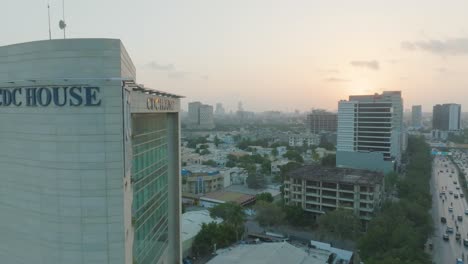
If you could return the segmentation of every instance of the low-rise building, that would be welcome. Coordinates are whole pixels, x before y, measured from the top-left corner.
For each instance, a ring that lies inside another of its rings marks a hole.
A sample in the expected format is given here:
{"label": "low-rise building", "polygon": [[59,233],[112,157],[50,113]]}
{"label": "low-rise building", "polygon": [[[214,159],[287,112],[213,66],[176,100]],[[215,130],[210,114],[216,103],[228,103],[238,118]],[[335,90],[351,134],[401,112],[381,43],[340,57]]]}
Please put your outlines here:
{"label": "low-rise building", "polygon": [[271,162],[271,173],[274,174],[279,174],[281,170],[280,171],[280,167],[285,165],[290,161],[287,159],[282,159],[278,160]]}
{"label": "low-rise building", "polygon": [[207,166],[197,166],[193,165],[189,166],[183,168],[182,173],[183,182],[182,191],[185,193],[200,195],[208,193],[222,189],[224,186],[224,175],[220,173],[220,171],[214,168]]}
{"label": "low-rise building", "polygon": [[255,195],[251,195],[237,192],[221,191],[213,192],[207,194],[199,199],[200,201],[200,205],[207,208],[210,208],[223,203],[232,202],[244,206],[250,205],[254,203],[256,199]]}
{"label": "low-rise building", "polygon": [[320,143],[320,135],[316,134],[309,133],[305,133],[303,134],[291,134],[289,137],[289,146],[294,147],[301,147],[305,145],[309,146],[318,146]]}
{"label": "low-rise building", "polygon": [[326,249],[317,248],[312,245],[309,247],[302,247],[291,244],[287,242],[274,242],[272,243],[264,243],[240,244],[229,248],[217,250],[215,257],[208,262],[208,264],[235,264],[239,263],[248,264],[306,264],[346,264],[351,263],[351,257],[347,257],[343,258],[334,252]]}
{"label": "low-rise building", "polygon": [[352,210],[361,220],[366,221],[370,220],[373,216],[376,210],[380,208],[383,199],[384,175],[382,172],[378,172],[358,169],[324,167],[315,165],[308,165],[294,170],[289,173],[284,183],[284,199],[286,204],[300,206],[305,210],[317,216],[340,207]]}

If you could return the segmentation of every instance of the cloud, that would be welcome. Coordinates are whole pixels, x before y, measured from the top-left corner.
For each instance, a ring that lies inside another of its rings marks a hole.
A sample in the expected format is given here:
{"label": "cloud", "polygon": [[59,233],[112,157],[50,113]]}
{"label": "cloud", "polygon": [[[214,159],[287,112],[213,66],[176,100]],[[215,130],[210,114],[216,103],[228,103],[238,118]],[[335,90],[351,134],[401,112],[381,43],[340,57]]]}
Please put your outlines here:
{"label": "cloud", "polygon": [[349,63],[353,66],[358,67],[362,67],[367,68],[373,70],[379,70],[379,62],[375,60],[355,60],[357,61],[352,61]]}
{"label": "cloud", "polygon": [[162,72],[167,72],[167,77],[171,79],[175,79],[179,80],[184,79],[190,75],[192,73],[185,71],[181,71],[177,69],[174,65],[175,64],[161,64],[155,61],[150,61],[146,66],[154,70]]}
{"label": "cloud", "polygon": [[351,80],[339,78],[333,77],[329,77],[331,78],[325,78],[324,81],[329,82],[348,82]]}
{"label": "cloud", "polygon": [[160,64],[155,61],[152,61],[147,64],[147,65],[149,68],[160,71],[175,71],[175,66],[172,64]]}
{"label": "cloud", "polygon": [[425,41],[415,41],[413,42],[405,41],[401,43],[401,48],[411,51],[420,50],[439,55],[468,55],[468,38],[449,38],[451,39],[441,40],[433,39]]}

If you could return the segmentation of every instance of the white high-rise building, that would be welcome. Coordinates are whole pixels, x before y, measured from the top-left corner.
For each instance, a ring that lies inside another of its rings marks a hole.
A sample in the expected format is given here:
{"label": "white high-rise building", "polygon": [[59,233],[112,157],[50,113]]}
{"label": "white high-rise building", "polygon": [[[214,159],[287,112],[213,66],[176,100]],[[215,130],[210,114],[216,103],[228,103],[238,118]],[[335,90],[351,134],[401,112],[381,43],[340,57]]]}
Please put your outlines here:
{"label": "white high-rise building", "polygon": [[189,128],[196,129],[212,129],[216,126],[214,124],[213,113],[213,107],[210,105],[206,105],[199,102],[190,102],[188,105],[188,124]]}
{"label": "white high-rise building", "polygon": [[450,103],[452,104],[435,105],[433,108],[433,129],[444,131],[457,131],[461,129],[461,104],[456,104]]}
{"label": "white high-rise building", "polygon": [[362,169],[377,170],[387,172],[395,169],[398,165],[400,161],[403,144],[403,103],[400,91],[386,91],[381,94],[369,95],[350,96],[348,101],[340,101],[338,108],[337,167],[346,167]]}

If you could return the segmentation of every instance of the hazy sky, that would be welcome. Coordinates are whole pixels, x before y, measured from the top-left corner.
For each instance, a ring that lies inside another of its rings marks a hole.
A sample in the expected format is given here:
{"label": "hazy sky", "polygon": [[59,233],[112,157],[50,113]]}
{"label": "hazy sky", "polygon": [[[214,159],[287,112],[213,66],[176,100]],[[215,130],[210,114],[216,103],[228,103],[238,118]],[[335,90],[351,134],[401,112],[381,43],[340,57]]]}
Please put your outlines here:
{"label": "hazy sky", "polygon": [[[179,1],[135,0],[66,0],[67,38],[121,38],[137,69],[137,81],[153,88],[187,96],[184,102],[196,100],[211,104],[222,102],[228,110],[237,108],[237,101],[242,101],[245,109],[257,111],[268,110],[308,110],[313,107],[336,110],[338,101],[352,94],[372,93],[384,90],[402,90],[406,109],[413,104],[423,104],[423,111],[431,111],[433,104],[450,102],[461,103],[464,111],[468,110],[468,1],[402,0],[381,1],[295,0],[286,1],[262,0],[193,0]],[[0,21],[0,45],[48,39],[47,2],[51,3],[53,39],[63,37],[57,26],[62,14],[62,0],[3,0]]]}

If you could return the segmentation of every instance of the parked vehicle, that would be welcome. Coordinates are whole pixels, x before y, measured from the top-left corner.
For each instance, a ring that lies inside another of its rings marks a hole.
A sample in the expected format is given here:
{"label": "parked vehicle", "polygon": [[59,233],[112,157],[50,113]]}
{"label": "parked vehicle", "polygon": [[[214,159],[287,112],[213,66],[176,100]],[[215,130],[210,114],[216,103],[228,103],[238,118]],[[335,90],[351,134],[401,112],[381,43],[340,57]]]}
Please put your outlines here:
{"label": "parked vehicle", "polygon": [[463,218],[460,214],[458,217],[457,215],[457,220],[460,221],[464,220],[463,219]]}
{"label": "parked vehicle", "polygon": [[445,217],[441,217],[441,223],[445,224],[447,221]]}

